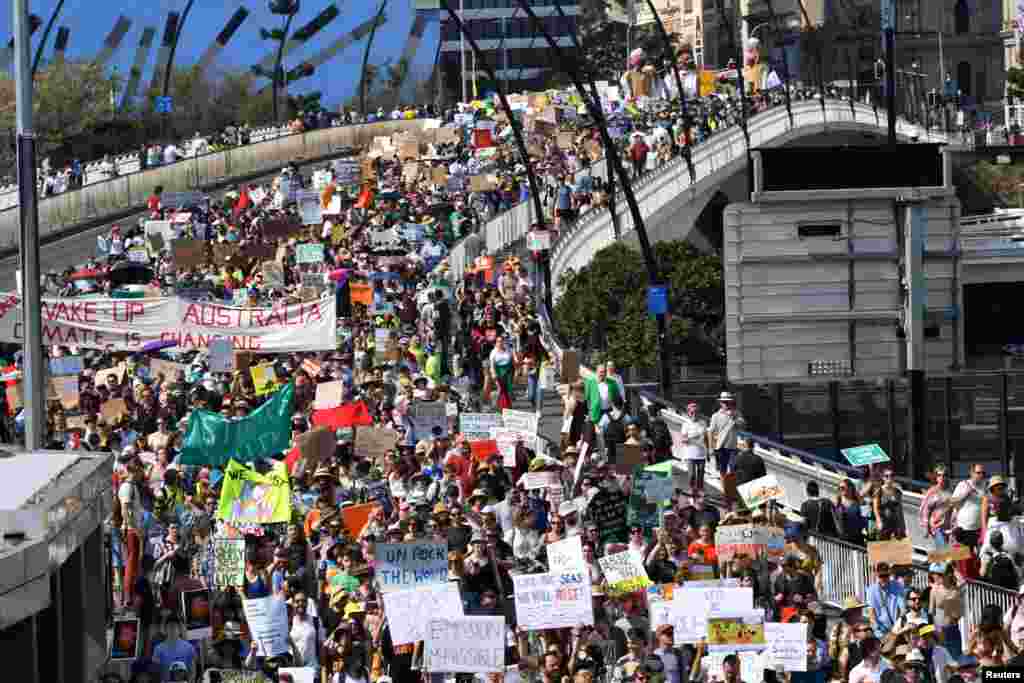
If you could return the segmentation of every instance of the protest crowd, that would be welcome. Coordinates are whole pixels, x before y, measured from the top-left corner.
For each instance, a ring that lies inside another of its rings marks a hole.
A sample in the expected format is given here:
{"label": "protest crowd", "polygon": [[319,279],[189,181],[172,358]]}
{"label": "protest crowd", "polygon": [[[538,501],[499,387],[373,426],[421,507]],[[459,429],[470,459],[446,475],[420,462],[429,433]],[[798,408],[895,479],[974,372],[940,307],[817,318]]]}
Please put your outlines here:
{"label": "protest crowd", "polygon": [[[239,186],[222,197],[154,191],[144,218],[99,237],[95,259],[43,279],[51,448],[114,453],[110,539],[111,663],[125,666],[106,680],[373,683],[450,680],[693,683],[951,682],[1011,661],[1024,642],[1024,614],[988,614],[964,652],[958,627],[964,582],[981,579],[1017,590],[1022,562],[1005,480],[977,471],[950,491],[940,470],[921,510],[945,562],[932,564],[928,590],[911,587],[898,558],[872,564],[877,581],[839,606],[838,624],[818,597],[827,573],[811,537],[828,536],[856,545],[899,542],[907,536],[899,487],[885,466],[873,466],[863,481],[848,481],[835,501],[819,497],[813,481],[799,515],[756,493],[766,470],[744,435],[745,422],[733,396],[723,391],[716,406],[688,404],[685,417],[627,408],[626,388],[611,363],[582,374],[547,348],[536,311],[536,254],[488,254],[478,232],[487,219],[529,198],[524,165],[512,146],[507,116],[490,100],[461,105],[415,133],[387,136],[307,175],[296,161],[268,183]],[[527,131],[531,159],[543,177],[545,219],[555,231],[607,199],[601,179],[586,172],[603,151],[576,94],[551,91],[511,97]],[[646,172],[741,119],[735,96],[691,92],[687,110],[647,92],[649,73],[634,56],[632,78],[606,88],[610,118],[636,175]],[[7,343],[5,442],[21,437],[20,355]],[[476,240],[478,256],[459,281],[449,276],[448,249],[461,239]],[[562,398],[560,440],[545,440],[539,428],[544,392]],[[748,113],[784,102],[778,88],[754,89]],[[721,475],[723,496],[704,491],[707,460]],[[0,323],[0,341],[16,337]]]}

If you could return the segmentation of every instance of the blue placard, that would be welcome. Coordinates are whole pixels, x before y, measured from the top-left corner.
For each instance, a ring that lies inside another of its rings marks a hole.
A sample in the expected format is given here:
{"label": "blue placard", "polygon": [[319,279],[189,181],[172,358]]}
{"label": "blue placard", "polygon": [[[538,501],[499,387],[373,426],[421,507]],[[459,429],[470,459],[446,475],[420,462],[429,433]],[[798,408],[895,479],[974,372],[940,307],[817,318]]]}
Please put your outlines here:
{"label": "blue placard", "polygon": [[648,312],[652,315],[662,315],[667,313],[668,309],[668,291],[666,286],[653,286],[648,288]]}
{"label": "blue placard", "polygon": [[156,96],[154,104],[154,110],[158,113],[168,114],[173,113],[173,100],[171,96]]}

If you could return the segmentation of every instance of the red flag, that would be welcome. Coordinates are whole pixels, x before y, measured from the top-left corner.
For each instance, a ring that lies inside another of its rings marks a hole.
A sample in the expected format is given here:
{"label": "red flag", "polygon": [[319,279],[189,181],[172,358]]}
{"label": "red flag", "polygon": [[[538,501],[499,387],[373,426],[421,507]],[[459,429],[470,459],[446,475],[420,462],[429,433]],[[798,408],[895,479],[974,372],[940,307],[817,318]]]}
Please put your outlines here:
{"label": "red flag", "polygon": [[294,474],[295,467],[301,456],[300,448],[296,447],[289,452],[285,459],[286,466],[290,474]]}
{"label": "red flag", "polygon": [[251,205],[251,200],[249,195],[247,186],[243,186],[234,207],[233,214],[236,218],[243,211]]}
{"label": "red flag", "polygon": [[364,188],[360,193],[355,204],[355,208],[367,209],[373,204],[374,193],[368,188]]}
{"label": "red flag", "polygon": [[369,427],[374,424],[365,403],[360,401],[343,405],[333,409],[317,410],[313,412],[313,426],[322,426],[336,429],[363,426]]}

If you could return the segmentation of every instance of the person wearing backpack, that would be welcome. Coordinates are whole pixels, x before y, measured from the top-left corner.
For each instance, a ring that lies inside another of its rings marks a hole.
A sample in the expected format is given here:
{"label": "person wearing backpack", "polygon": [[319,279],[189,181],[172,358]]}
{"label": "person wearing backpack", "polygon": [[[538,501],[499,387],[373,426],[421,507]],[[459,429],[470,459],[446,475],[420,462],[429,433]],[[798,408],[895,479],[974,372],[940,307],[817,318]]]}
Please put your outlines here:
{"label": "person wearing backpack", "polygon": [[986,582],[1010,590],[1017,590],[1020,584],[1020,580],[1017,568],[1012,557],[1003,550],[1004,539],[1001,531],[994,531],[990,536],[989,541],[992,549],[986,552],[982,560],[981,575]]}
{"label": "person wearing backpack", "polygon": [[817,481],[807,481],[806,490],[807,499],[802,503],[800,513],[806,521],[806,529],[814,534],[835,537],[839,536],[837,528],[834,507],[830,500],[820,497],[820,489]]}

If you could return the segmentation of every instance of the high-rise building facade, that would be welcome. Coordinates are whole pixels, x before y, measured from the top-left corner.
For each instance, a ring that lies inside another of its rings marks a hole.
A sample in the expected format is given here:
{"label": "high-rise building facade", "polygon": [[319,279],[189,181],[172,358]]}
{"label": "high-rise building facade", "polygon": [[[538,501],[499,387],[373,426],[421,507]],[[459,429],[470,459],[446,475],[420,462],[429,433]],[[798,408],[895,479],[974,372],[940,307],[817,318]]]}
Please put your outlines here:
{"label": "high-rise building facade", "polygon": [[[509,92],[540,90],[548,87],[556,60],[542,34],[535,30],[532,20],[524,13],[516,0],[458,0],[449,0],[481,49],[499,81],[506,85]],[[440,62],[445,90],[456,98],[478,96],[495,89],[496,84],[490,83],[486,72],[477,61],[468,43],[462,40],[458,27],[445,13],[441,13],[441,45]],[[553,0],[530,0],[530,6],[563,51],[571,52],[579,7],[576,0],[563,0],[560,4],[564,17],[558,14]]]}

